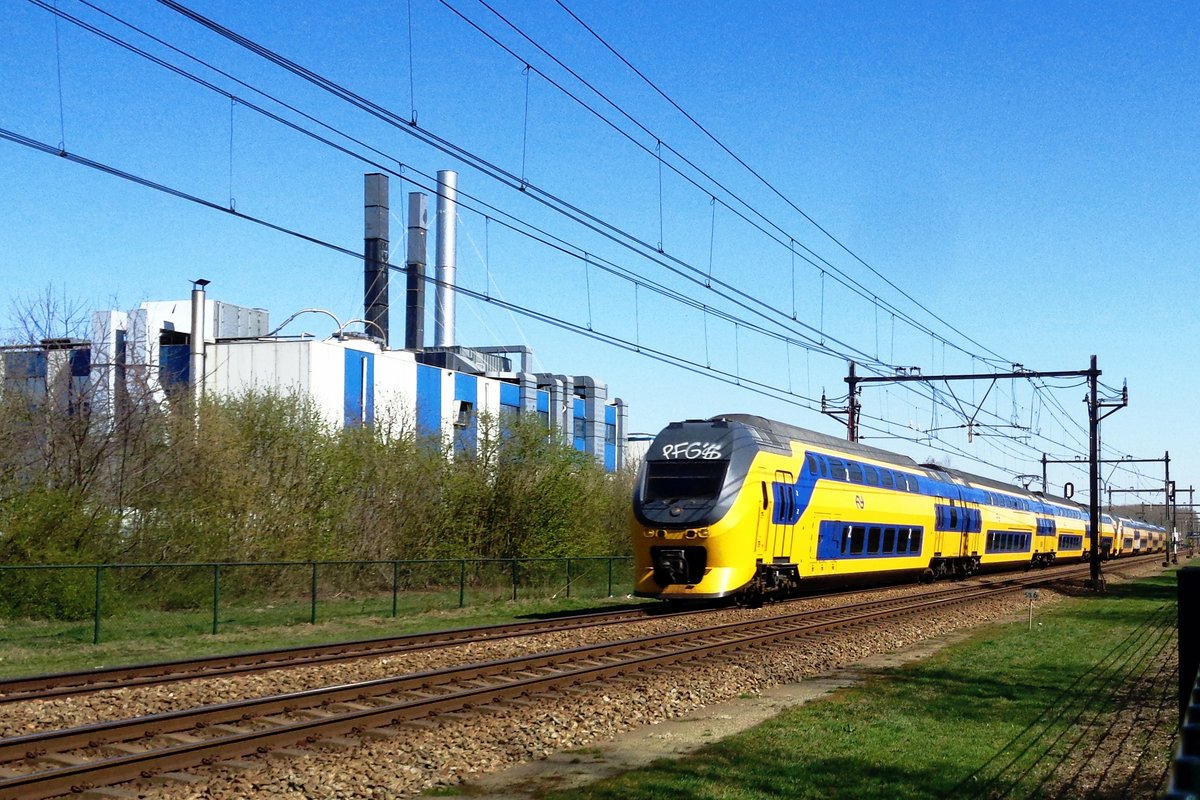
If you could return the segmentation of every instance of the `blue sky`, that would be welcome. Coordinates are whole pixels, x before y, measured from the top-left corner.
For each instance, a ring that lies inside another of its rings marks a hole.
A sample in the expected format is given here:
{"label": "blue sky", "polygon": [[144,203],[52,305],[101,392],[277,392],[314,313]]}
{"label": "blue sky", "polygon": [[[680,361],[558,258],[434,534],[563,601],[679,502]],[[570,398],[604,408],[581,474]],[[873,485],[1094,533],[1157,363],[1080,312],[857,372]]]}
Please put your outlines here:
{"label": "blue sky", "polygon": [[[1105,457],[1172,458],[1171,473],[1181,487],[1200,483],[1193,358],[1200,236],[1200,9],[1190,3],[847,3],[565,2],[569,8],[721,143],[715,143],[551,0],[479,4],[473,0],[254,4],[197,0],[188,7],[370,100],[475,156],[528,183],[524,193],[331,96],[158,3],[58,0],[58,8],[213,82],[240,99],[214,93],[91,34],[27,1],[6,3],[0,59],[0,128],[346,249],[362,247],[362,174],[376,168],[258,115],[248,101],[299,123],[298,115],[100,14],[98,7],[358,140],[322,133],[418,182],[440,169],[456,169],[467,202],[459,226],[459,282],[473,290],[725,375],[724,382],[463,297],[459,303],[459,343],[531,345],[541,370],[595,375],[631,405],[631,428],[652,433],[668,421],[732,411],[754,413],[837,434],[839,425],[813,408],[821,394],[844,395],[847,358],[939,372],[983,372],[1015,362],[1036,370],[1083,370],[1096,353],[1106,386],[1129,382],[1131,403],[1104,422]],[[67,305],[91,309],[185,296],[192,278],[207,277],[213,298],[269,309],[277,323],[302,307],[322,307],[344,320],[361,316],[361,264],[351,257],[6,140],[0,142],[0,330],[14,337],[16,309],[49,291]],[[979,416],[995,426],[970,442],[954,407],[983,399],[987,385],[938,386],[942,406],[902,387],[865,389],[862,403],[873,427],[900,436],[871,443],[997,477],[1039,472],[1041,452],[1059,459],[1086,452],[1084,387],[1061,380],[1036,393],[1028,381],[997,384]],[[626,247],[534,201],[540,190],[643,244]],[[413,185],[392,177],[392,261],[403,261],[403,196]],[[1161,465],[1111,471],[1115,488],[1158,487]],[[562,249],[546,247],[504,227],[506,214],[562,240]],[[618,107],[609,105],[514,31],[522,31]],[[402,275],[393,275],[393,331],[402,331]],[[327,318],[309,315],[287,330],[329,334]],[[449,9],[455,8],[518,54],[514,58]],[[550,83],[567,87],[612,122],[604,123]],[[1085,483],[1081,472],[1052,467],[1051,481]],[[603,272],[605,260],[644,285]],[[770,183],[769,187],[732,159],[726,148]],[[737,383],[772,386],[771,398]]]}

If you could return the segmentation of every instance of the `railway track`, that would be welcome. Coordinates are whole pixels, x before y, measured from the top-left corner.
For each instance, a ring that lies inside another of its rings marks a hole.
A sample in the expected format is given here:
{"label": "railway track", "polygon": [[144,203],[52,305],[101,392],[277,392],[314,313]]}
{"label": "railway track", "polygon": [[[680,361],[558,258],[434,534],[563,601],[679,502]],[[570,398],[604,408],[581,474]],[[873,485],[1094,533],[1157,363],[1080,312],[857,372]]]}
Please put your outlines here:
{"label": "railway track", "polygon": [[592,694],[593,687],[611,680],[636,680],[639,672],[681,669],[684,663],[819,635],[841,629],[930,612],[941,607],[969,602],[1087,573],[1086,566],[1034,573],[908,597],[860,602],[821,610],[782,614],[770,618],[731,623],[345,685],[241,701],[0,740],[0,798],[49,798],[94,786],[105,786],[295,746],[354,746],[346,736],[397,735],[395,727],[446,714],[481,713],[514,702],[537,702],[536,698],[551,693]]}
{"label": "railway track", "polygon": [[507,623],[399,636],[208,657],[203,658],[32,676],[0,680],[0,705],[21,701],[85,694],[110,689],[152,685],[178,681],[243,674],[300,665],[324,664],[544,633],[573,630],[690,614],[704,613],[705,609],[665,612],[661,606],[586,614],[519,623]]}
{"label": "railway track", "polygon": [[[650,619],[667,619],[706,613],[713,608],[709,606],[679,610],[658,606],[574,615],[519,623],[508,623],[319,645],[304,646],[164,662],[20,677],[0,680],[0,705],[23,701],[78,695],[118,688],[127,688],[214,677],[225,677],[301,665],[306,666],[325,664],[538,634],[623,624]],[[1073,567],[1057,566],[1041,573],[1045,577]]]}

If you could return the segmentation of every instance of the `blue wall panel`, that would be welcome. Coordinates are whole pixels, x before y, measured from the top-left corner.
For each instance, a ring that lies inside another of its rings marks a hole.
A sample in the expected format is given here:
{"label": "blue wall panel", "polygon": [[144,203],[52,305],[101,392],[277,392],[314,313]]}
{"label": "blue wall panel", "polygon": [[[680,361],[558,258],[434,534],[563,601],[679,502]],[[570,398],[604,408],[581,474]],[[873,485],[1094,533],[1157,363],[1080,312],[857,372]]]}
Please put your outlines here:
{"label": "blue wall panel", "polygon": [[502,383],[500,386],[500,405],[520,409],[520,387],[514,384]]}
{"label": "blue wall panel", "polygon": [[417,401],[416,405],[418,434],[432,436],[439,436],[441,429],[442,378],[440,369],[422,364],[417,364]]}
{"label": "blue wall panel", "polygon": [[374,354],[347,349],[344,354],[344,425],[349,427],[373,424],[374,398]]}

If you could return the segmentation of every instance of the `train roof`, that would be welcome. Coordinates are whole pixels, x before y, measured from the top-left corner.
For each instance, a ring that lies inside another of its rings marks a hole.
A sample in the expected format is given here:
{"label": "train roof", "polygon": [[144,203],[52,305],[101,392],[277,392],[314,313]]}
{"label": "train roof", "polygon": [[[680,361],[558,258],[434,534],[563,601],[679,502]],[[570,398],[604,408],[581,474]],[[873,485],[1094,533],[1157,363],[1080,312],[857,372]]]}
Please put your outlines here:
{"label": "train roof", "polygon": [[922,468],[916,461],[906,456],[872,446],[850,441],[796,426],[749,414],[723,414],[712,417],[711,421],[723,420],[740,423],[767,433],[781,442],[795,440],[848,453],[857,454],[869,458],[915,469]]}
{"label": "train roof", "polygon": [[998,480],[936,465],[922,465],[909,457],[873,446],[847,440],[755,415],[743,414],[723,414],[713,417],[711,421],[722,420],[740,423],[767,433],[777,440],[796,440],[917,470],[921,469],[940,472],[975,485],[1020,495],[1033,497],[1070,507],[1081,507],[1077,502],[1064,497],[1036,494],[1023,488]]}

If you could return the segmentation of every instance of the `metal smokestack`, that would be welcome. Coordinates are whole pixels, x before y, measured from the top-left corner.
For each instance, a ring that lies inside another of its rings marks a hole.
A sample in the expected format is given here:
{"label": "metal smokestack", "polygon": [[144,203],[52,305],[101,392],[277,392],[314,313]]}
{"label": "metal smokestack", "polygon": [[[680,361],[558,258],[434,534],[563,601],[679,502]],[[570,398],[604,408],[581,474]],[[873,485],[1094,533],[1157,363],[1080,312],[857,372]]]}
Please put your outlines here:
{"label": "metal smokestack", "polygon": [[389,259],[389,191],[388,176],[377,173],[364,175],[364,315],[367,335],[381,338],[385,349],[389,343],[388,265]]}
{"label": "metal smokestack", "polygon": [[456,189],[457,175],[454,171],[444,170],[438,172],[436,264],[435,319],[435,346],[448,347],[455,345],[455,309],[456,231]]}
{"label": "metal smokestack", "polygon": [[425,278],[427,254],[428,214],[428,199],[425,194],[413,192],[408,195],[407,282],[407,299],[405,341],[405,350],[416,350],[424,348],[425,289]]}
{"label": "metal smokestack", "polygon": [[191,330],[189,340],[189,380],[194,398],[199,401],[203,393],[205,369],[205,308],[206,292],[204,287],[211,282],[205,279],[195,279],[193,283],[193,289],[191,295]]}

